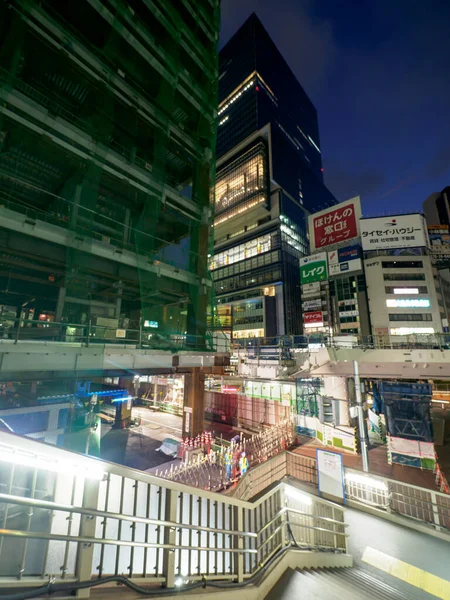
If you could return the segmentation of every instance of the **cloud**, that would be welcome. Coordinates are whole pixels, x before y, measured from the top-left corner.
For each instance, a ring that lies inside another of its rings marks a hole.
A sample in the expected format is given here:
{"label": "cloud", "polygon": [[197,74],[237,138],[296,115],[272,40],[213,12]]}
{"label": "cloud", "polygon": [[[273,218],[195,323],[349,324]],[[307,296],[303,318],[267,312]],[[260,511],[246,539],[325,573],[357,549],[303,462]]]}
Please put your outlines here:
{"label": "cloud", "polygon": [[275,8],[273,0],[222,0],[222,21],[221,44],[226,43],[239,27],[252,12],[256,12],[264,26],[305,90],[313,99],[323,88],[326,83],[327,74],[332,64],[336,49],[331,25],[329,21],[315,19],[313,15],[313,0],[278,0]]}
{"label": "cloud", "polygon": [[352,171],[341,163],[334,162],[330,159],[327,163],[325,183],[340,201],[359,195],[363,196],[377,193],[385,182],[385,177],[382,171],[375,168],[360,167]]}
{"label": "cloud", "polygon": [[437,150],[437,151],[433,158],[426,166],[425,171],[426,175],[433,178],[437,178],[442,176],[450,171],[450,146],[446,145]]}

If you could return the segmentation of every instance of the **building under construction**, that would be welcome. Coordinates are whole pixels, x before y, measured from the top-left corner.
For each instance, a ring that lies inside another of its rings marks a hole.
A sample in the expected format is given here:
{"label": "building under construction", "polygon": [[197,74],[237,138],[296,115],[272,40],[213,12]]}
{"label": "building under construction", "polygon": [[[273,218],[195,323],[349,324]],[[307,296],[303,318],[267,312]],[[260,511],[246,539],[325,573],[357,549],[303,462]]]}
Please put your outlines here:
{"label": "building under construction", "polygon": [[[53,331],[52,323],[68,323],[62,334],[75,337],[89,325],[89,334],[133,339],[138,331],[150,340],[184,340],[196,346],[212,347],[206,331],[206,312],[213,296],[207,265],[211,216],[210,197],[214,174],[219,0],[80,0],[76,2],[15,0],[0,5],[0,310],[4,336],[16,336],[18,320],[39,338]],[[31,321],[45,321],[41,328]]]}

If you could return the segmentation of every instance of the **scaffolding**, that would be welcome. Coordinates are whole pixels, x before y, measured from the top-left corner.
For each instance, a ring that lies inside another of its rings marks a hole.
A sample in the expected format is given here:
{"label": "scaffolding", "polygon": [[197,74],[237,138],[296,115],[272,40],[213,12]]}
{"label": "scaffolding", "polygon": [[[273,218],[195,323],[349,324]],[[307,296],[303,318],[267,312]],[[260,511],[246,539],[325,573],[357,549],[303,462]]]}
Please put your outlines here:
{"label": "scaffolding", "polygon": [[210,190],[214,189],[215,148],[218,65],[219,0],[181,0],[175,4],[159,0],[81,0],[77,2],[14,0],[0,5],[0,208],[3,226],[0,230],[0,306],[16,307],[18,319],[45,314],[50,320],[107,327],[126,337],[127,331],[141,329],[148,340],[185,338],[187,347],[213,349],[213,338],[208,332],[206,314],[214,315],[216,301],[206,259],[212,251],[211,226],[213,215]]}

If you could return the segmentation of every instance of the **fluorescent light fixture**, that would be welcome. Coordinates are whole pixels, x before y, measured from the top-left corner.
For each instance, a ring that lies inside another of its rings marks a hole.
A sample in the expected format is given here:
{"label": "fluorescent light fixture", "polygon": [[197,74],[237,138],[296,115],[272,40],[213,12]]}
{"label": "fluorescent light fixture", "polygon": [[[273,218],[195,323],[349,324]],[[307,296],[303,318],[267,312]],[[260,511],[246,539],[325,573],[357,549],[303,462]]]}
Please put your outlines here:
{"label": "fluorescent light fixture", "polygon": [[418,288],[411,288],[405,287],[407,288],[394,288],[393,292],[398,295],[401,294],[406,294],[404,295],[410,294],[414,294],[412,295],[419,294],[419,292]]}
{"label": "fluorescent light fixture", "polygon": [[351,483],[356,483],[382,491],[387,491],[388,489],[387,485],[384,481],[365,476],[357,473],[347,473],[345,476],[345,480]]}
{"label": "fluorescent light fixture", "polygon": [[434,334],[434,327],[398,327],[396,328],[390,328],[390,335],[403,335],[424,334]]}
{"label": "fluorescent light fixture", "polygon": [[296,500],[308,506],[312,504],[312,500],[311,497],[305,494],[293,487],[288,485],[285,490],[286,496],[294,500]]}
{"label": "fluorescent light fixture", "polygon": [[133,400],[133,398],[132,396],[129,396],[125,397],[119,398],[112,400],[113,403],[120,402],[125,402],[129,400]]}
{"label": "fluorescent light fixture", "polygon": [[430,300],[427,298],[420,298],[418,299],[386,299],[386,306],[390,308],[430,308]]}
{"label": "fluorescent light fixture", "polygon": [[16,465],[69,475],[101,481],[104,477],[104,471],[98,466],[94,464],[79,464],[66,460],[51,460],[47,457],[21,451],[15,451],[9,448],[2,447],[0,451],[0,461]]}

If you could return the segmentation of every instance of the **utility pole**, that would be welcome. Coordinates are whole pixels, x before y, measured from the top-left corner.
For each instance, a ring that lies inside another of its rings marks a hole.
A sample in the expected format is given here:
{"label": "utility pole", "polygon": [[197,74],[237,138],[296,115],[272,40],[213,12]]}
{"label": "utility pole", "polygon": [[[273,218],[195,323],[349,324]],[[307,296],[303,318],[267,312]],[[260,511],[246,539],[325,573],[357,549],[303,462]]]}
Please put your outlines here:
{"label": "utility pole", "polygon": [[94,408],[94,407],[97,403],[98,398],[97,394],[93,394],[90,399],[89,423],[89,427],[88,434],[86,441],[85,454],[87,455],[89,454],[90,444],[90,440],[92,433],[92,419]]}
{"label": "utility pole", "polygon": [[359,373],[358,363],[355,359],[353,362],[354,368],[354,376],[356,400],[357,406],[358,422],[358,426],[360,438],[363,467],[363,472],[369,472],[368,445],[368,439],[366,433],[366,426],[364,416],[363,404],[361,394],[361,387]]}

